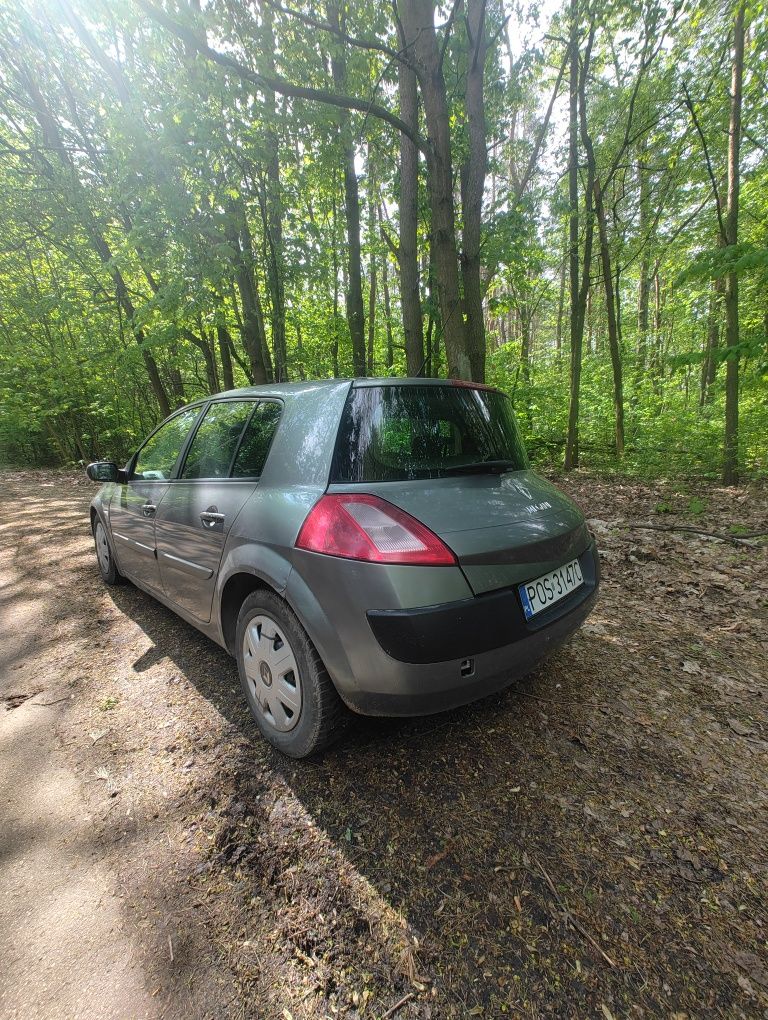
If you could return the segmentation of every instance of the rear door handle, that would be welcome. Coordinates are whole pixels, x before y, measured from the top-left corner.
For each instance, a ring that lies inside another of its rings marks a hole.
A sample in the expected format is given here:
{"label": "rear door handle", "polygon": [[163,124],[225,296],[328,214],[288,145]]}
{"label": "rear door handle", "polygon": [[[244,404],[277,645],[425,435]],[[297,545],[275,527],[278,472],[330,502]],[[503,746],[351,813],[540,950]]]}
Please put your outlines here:
{"label": "rear door handle", "polygon": [[212,511],[204,511],[199,514],[203,526],[209,529],[215,527],[215,525],[223,522],[225,518],[225,514]]}
{"label": "rear door handle", "polygon": [[143,515],[146,517],[154,517],[157,509],[156,504],[146,503],[141,506]]}

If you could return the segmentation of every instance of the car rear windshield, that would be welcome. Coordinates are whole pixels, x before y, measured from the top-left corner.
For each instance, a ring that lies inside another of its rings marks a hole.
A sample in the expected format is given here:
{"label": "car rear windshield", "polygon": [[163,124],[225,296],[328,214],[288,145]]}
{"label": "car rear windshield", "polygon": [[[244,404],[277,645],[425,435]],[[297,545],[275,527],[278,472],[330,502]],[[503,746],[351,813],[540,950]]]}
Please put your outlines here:
{"label": "car rear windshield", "polygon": [[390,385],[353,387],[342,414],[331,473],[332,482],[377,482],[435,478],[457,474],[499,470],[516,470],[528,467],[526,452],[518,431],[509,397],[499,391],[462,385]]}

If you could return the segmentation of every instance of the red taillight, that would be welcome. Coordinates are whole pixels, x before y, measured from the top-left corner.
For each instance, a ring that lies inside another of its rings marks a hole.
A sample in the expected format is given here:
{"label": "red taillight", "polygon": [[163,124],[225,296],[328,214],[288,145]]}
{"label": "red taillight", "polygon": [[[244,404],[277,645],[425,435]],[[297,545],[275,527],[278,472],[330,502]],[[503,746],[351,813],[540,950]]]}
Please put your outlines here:
{"label": "red taillight", "polygon": [[408,514],[381,498],[367,494],[345,494],[325,494],[311,510],[300,531],[296,543],[298,548],[333,556],[379,563],[432,565],[455,565],[456,561],[453,553],[433,532]]}

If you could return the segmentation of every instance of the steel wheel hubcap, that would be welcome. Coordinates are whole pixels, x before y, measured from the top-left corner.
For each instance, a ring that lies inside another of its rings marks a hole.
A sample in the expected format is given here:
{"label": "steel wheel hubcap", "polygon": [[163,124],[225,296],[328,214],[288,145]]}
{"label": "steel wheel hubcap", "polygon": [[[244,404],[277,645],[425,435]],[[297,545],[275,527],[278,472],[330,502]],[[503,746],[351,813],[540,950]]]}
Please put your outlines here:
{"label": "steel wheel hubcap", "polygon": [[268,615],[258,615],[248,623],[243,640],[243,655],[245,675],[251,695],[262,717],[271,727],[280,732],[288,732],[298,724],[302,703],[301,683],[296,658],[283,629]]}
{"label": "steel wheel hubcap", "polygon": [[96,526],[95,539],[98,561],[102,571],[105,575],[109,570],[110,564],[110,552],[105,530],[101,522]]}

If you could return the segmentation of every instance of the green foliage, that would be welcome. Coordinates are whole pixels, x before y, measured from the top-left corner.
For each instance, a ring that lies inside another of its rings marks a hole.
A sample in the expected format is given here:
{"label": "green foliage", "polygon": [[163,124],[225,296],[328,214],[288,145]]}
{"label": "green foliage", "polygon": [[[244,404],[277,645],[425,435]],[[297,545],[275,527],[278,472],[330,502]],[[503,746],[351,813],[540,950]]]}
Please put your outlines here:
{"label": "green foliage", "polygon": [[[273,267],[281,271],[289,378],[352,374],[350,333],[345,310],[347,264],[344,180],[337,107],[279,97],[197,56],[128,0],[71,2],[80,30],[56,0],[0,8],[0,453],[2,461],[45,463],[127,455],[162,415],[158,386],[172,407],[224,386],[228,358],[234,386],[246,385],[252,372],[249,330],[256,323],[273,364],[277,320]],[[582,373],[580,439],[582,463],[602,469],[658,475],[715,474],[722,458],[725,359],[738,357],[740,372],[740,454],[747,472],[768,472],[768,125],[766,12],[751,9],[745,84],[740,244],[723,248],[710,175],[723,190],[727,156],[730,8],[611,0],[597,8],[579,6],[582,55],[593,16],[594,41],[585,115],[607,206],[610,255],[616,275],[627,445],[621,461],[613,453],[613,385],[597,246],[594,251]],[[567,159],[567,71],[541,148],[535,148],[564,55],[570,7],[563,3],[546,26],[536,4],[514,9],[497,1],[486,6],[490,47],[485,78],[488,161],[481,253],[487,327],[487,380],[511,393],[535,463],[561,464],[567,427],[570,374]],[[405,360],[398,277],[399,138],[373,117],[352,113],[363,221],[362,260],[367,315],[371,271],[376,273],[372,358],[374,374],[403,374]],[[317,88],[330,88],[330,58],[343,44],[327,30],[309,28],[284,9],[220,1],[196,13],[192,4],[177,8],[217,45],[258,72]],[[376,48],[345,46],[349,91],[397,109],[397,62]],[[444,51],[456,169],[469,149],[462,83],[472,57],[460,16]],[[438,301],[430,270],[430,214],[423,161],[419,195],[419,256],[425,335],[440,339]],[[390,6],[356,1],[346,6],[348,35],[400,49]],[[726,355],[719,279],[737,273],[740,291],[741,342]],[[647,292],[647,324],[639,324],[641,283]],[[324,8],[299,4],[301,14],[322,20]],[[681,100],[686,86],[703,138]],[[274,210],[281,224],[281,250],[275,255]],[[446,361],[441,354],[427,363],[435,373]],[[269,176],[276,155],[280,178]]]}
{"label": "green foliage", "polygon": [[744,242],[734,245],[724,246],[698,253],[678,277],[677,282],[681,284],[696,280],[711,280],[722,278],[731,273],[740,275],[768,269],[768,248],[756,248],[752,242]]}

